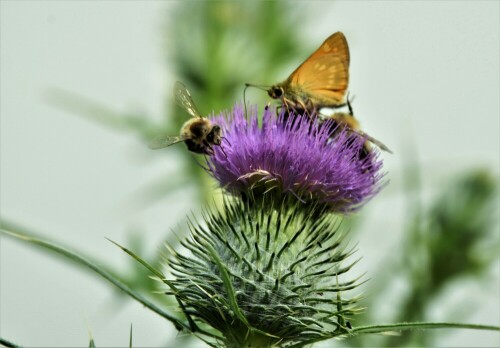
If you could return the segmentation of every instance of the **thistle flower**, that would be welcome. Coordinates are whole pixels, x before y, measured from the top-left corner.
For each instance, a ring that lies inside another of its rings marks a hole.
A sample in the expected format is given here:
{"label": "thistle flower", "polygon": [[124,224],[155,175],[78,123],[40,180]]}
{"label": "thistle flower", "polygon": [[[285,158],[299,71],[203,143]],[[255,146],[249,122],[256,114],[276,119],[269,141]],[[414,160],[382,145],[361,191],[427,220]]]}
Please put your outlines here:
{"label": "thistle flower", "polygon": [[376,152],[360,157],[366,139],[334,128],[328,123],[321,127],[307,116],[287,114],[283,111],[278,117],[274,109],[265,108],[261,128],[258,123],[257,107],[251,108],[248,121],[241,106],[236,105],[230,115],[220,115],[212,120],[223,129],[227,145],[214,148],[214,153],[207,160],[208,169],[224,188],[235,195],[236,199],[226,197],[223,212],[209,212],[205,217],[205,227],[191,223],[191,237],[180,242],[190,254],[180,253],[171,248],[168,262],[173,278],[167,282],[192,325],[208,325],[222,333],[216,339],[226,347],[242,347],[302,345],[348,333],[349,329],[345,318],[357,313],[356,298],[346,299],[340,295],[358,286],[357,280],[340,281],[355,262],[345,265],[341,264],[353,251],[346,251],[338,219],[328,212],[349,212],[355,210],[380,189],[381,165]]}
{"label": "thistle flower", "polygon": [[285,346],[298,343],[306,344],[319,340],[344,335],[349,331],[345,318],[357,313],[356,298],[346,299],[342,295],[358,285],[358,280],[340,281],[356,262],[341,264],[353,253],[343,242],[343,235],[339,230],[339,218],[331,214],[324,214],[320,220],[308,214],[298,205],[270,211],[256,205],[252,208],[238,199],[228,203],[226,199],[223,212],[209,212],[205,217],[206,226],[191,224],[191,236],[181,242],[190,253],[182,253],[170,248],[171,255],[168,261],[174,279],[168,281],[175,296],[192,322],[202,326],[208,325],[220,332],[218,345],[229,347],[254,347]]}
{"label": "thistle flower", "polygon": [[227,191],[245,198],[251,197],[258,199],[270,193],[278,203],[284,199],[294,201],[298,200],[307,205],[314,204],[326,207],[328,211],[347,213],[357,209],[380,190],[381,172],[382,163],[376,150],[372,151],[364,158],[358,157],[365,141],[362,137],[344,130],[332,137],[332,127],[320,127],[307,116],[300,115],[285,117],[284,109],[278,117],[273,108],[265,108],[261,128],[258,124],[257,107],[249,109],[250,116],[248,121],[241,105],[236,105],[229,115],[222,114],[214,118],[214,122],[221,126],[226,140],[223,150],[216,149],[215,154],[208,159],[208,168],[211,173]]}

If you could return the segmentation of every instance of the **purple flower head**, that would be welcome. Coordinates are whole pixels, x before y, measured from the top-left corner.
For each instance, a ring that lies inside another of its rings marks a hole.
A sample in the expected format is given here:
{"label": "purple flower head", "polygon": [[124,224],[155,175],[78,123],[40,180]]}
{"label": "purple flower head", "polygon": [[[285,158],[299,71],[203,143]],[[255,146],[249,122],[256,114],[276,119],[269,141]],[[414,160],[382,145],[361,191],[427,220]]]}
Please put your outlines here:
{"label": "purple flower head", "polygon": [[382,163],[376,150],[371,151],[365,156],[359,157],[365,143],[365,139],[346,130],[334,133],[328,123],[321,127],[307,116],[300,115],[287,117],[283,109],[278,117],[274,108],[265,108],[261,126],[259,126],[257,108],[253,107],[248,110],[248,121],[241,105],[236,105],[230,113],[217,115],[213,121],[221,126],[225,139],[222,150],[216,146],[214,154],[208,160],[208,169],[224,189],[231,193],[256,199],[271,195],[279,201],[286,199],[324,207],[333,212],[347,213],[355,210],[380,190],[380,182],[383,175],[380,171]]}

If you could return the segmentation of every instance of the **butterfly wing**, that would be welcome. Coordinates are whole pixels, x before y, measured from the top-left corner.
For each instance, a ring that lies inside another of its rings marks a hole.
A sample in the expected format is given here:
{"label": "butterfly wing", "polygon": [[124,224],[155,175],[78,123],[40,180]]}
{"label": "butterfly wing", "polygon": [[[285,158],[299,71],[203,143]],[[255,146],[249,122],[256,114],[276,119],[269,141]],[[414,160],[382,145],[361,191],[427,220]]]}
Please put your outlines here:
{"label": "butterfly wing", "polygon": [[346,38],[342,32],[336,32],[326,39],[316,51],[312,53],[310,57],[306,61],[310,59],[316,58],[324,55],[328,55],[333,54],[338,56],[345,62],[348,68],[350,61],[350,56],[348,44]]}
{"label": "butterfly wing", "polygon": [[289,77],[282,85],[287,99],[294,100],[305,105],[310,101],[316,108],[327,107],[333,107],[343,103],[348,86],[349,78],[349,72],[350,54],[346,38],[342,32],[336,32],[326,39],[319,48],[308,57]]}
{"label": "butterfly wing", "polygon": [[192,98],[190,93],[184,84],[179,81],[177,81],[174,86],[174,94],[175,100],[179,106],[185,110],[189,114],[193,117],[202,117],[195,104]]}
{"label": "butterfly wing", "polygon": [[300,69],[302,65],[310,60],[326,55],[336,55],[342,60],[343,60],[347,67],[348,70],[350,62],[350,54],[348,44],[346,38],[342,32],[336,32],[326,39],[315,52],[314,52],[305,60],[303,64],[296,69],[290,76],[292,76]]}
{"label": "butterfly wing", "polygon": [[179,136],[178,136],[161,135],[156,137],[150,142],[148,146],[149,148],[154,150],[164,148],[186,140],[187,140],[187,138]]}
{"label": "butterfly wing", "polygon": [[314,57],[307,60],[291,75],[289,81],[290,91],[300,91],[318,108],[322,107],[335,106],[344,102],[345,95],[348,87],[349,80],[348,63],[336,54],[328,54]]}

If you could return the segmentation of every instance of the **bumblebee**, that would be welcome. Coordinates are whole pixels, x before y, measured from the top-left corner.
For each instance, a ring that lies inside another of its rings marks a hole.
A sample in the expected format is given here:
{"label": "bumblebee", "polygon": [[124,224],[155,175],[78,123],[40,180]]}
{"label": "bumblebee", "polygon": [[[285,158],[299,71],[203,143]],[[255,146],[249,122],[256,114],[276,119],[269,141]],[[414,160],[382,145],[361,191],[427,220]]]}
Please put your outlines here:
{"label": "bumblebee", "polygon": [[185,143],[189,151],[200,154],[213,155],[213,146],[220,146],[222,139],[222,131],[220,127],[201,115],[193,101],[190,93],[182,82],[177,81],[174,86],[174,94],[175,100],[179,106],[185,110],[192,118],[184,123],[180,131],[180,136],[161,135],[153,139],[149,145],[149,149],[161,149],[181,142]]}

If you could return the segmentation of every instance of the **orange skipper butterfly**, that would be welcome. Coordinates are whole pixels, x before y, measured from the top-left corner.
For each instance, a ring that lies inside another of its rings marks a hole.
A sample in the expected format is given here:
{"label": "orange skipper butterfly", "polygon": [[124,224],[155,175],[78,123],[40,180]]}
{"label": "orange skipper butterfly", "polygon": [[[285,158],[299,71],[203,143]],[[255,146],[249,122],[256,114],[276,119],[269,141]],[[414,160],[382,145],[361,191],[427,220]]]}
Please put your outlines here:
{"label": "orange skipper butterfly", "polygon": [[[298,109],[306,111],[310,113],[322,107],[337,107],[345,105],[345,96],[348,85],[349,75],[349,48],[345,37],[342,32],[336,32],[326,39],[318,49],[310,56],[284,81],[270,87],[267,92],[271,98],[281,100],[283,104],[286,108]],[[247,86],[253,86],[248,83]]]}
{"label": "orange skipper butterfly", "polygon": [[[364,137],[369,141],[385,151],[391,152],[384,144],[360,130],[359,123],[354,117],[350,103],[346,96],[349,80],[349,73],[350,55],[347,40],[342,32],[336,32],[330,36],[284,81],[265,90],[271,98],[281,100],[283,106],[289,111],[294,110],[300,113],[305,112],[313,119],[321,108],[339,108],[347,105],[350,113],[337,112],[330,116],[326,117],[334,120],[338,130],[345,128]],[[265,86],[246,84],[247,87],[252,86],[265,89]],[[365,143],[365,150],[369,152],[370,146]],[[334,131],[333,136],[338,133]]]}

